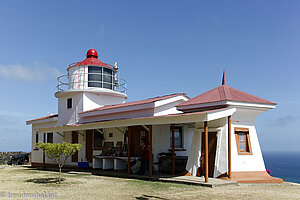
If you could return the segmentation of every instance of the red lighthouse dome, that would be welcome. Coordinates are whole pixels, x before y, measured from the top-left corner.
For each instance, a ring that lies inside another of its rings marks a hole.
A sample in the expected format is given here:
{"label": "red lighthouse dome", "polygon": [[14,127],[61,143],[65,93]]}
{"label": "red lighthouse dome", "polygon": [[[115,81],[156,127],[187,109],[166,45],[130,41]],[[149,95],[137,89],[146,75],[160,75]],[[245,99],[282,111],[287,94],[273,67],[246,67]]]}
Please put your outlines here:
{"label": "red lighthouse dome", "polygon": [[94,49],[89,49],[87,52],[87,58],[93,57],[94,58],[98,58],[98,54],[96,50]]}

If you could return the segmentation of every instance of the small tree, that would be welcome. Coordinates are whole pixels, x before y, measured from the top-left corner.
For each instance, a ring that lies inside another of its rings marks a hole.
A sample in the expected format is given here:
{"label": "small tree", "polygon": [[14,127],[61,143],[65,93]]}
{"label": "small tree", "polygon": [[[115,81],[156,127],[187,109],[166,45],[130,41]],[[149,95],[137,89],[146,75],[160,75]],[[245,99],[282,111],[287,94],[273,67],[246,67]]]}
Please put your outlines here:
{"label": "small tree", "polygon": [[61,182],[61,169],[64,165],[67,159],[72,155],[79,151],[82,145],[80,144],[72,144],[64,142],[65,143],[46,143],[38,142],[40,143],[36,143],[37,148],[43,149],[47,157],[53,160],[58,164],[59,170],[59,185]]}

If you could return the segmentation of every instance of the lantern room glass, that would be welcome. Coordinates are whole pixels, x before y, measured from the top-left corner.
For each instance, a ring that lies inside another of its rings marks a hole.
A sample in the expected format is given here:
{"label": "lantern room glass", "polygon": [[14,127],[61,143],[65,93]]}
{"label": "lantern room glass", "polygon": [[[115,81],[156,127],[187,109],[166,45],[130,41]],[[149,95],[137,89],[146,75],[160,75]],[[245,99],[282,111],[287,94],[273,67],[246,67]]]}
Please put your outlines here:
{"label": "lantern room glass", "polygon": [[98,87],[103,88],[110,89],[114,90],[114,71],[111,69],[103,67],[95,66],[88,66],[88,87]]}

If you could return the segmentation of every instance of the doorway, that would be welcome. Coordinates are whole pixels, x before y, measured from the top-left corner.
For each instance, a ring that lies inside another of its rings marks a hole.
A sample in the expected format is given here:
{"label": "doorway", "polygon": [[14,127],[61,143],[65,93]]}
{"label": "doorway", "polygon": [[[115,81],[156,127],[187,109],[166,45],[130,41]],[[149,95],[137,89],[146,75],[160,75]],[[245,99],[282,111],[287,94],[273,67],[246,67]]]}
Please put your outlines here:
{"label": "doorway", "polygon": [[[213,177],[214,171],[215,160],[217,141],[217,132],[208,132],[208,175],[209,177]],[[201,154],[201,166],[203,174],[205,173],[205,140],[204,136],[205,134],[203,131],[202,136]]]}
{"label": "doorway", "polygon": [[142,152],[142,150],[141,141],[142,137],[146,137],[148,140],[148,131],[142,126],[132,126],[128,127],[128,134],[130,135],[129,138],[131,138],[130,142],[130,155],[133,156],[141,156]]}
{"label": "doorway", "polygon": [[86,157],[88,162],[91,163],[93,162],[93,130],[86,130]]}
{"label": "doorway", "polygon": [[[77,144],[78,142],[78,132],[76,131],[72,131],[72,144]],[[72,162],[78,162],[78,151],[76,151],[76,153],[72,155]]]}

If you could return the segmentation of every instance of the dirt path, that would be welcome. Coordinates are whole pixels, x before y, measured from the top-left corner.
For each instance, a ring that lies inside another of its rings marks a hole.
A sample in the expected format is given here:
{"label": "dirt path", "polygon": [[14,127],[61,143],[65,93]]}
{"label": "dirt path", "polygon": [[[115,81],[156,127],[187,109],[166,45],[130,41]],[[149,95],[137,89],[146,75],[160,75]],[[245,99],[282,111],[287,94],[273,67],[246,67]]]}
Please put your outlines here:
{"label": "dirt path", "polygon": [[64,173],[65,182],[64,180],[61,186],[57,184],[58,172],[45,171],[37,170],[22,166],[0,166],[0,199],[23,199],[27,194],[27,199],[43,199],[45,195],[49,199],[70,199],[74,200],[79,199],[107,199],[111,200],[118,199],[139,199],[143,200],[148,199],[158,199],[162,200],[169,199],[273,199],[300,199],[300,184],[263,185],[259,184],[251,185],[242,184],[237,186],[227,186],[216,188],[206,188],[198,186],[182,185],[178,184],[155,182],[118,178],[114,178],[98,176],[94,176],[89,174],[70,174]]}

